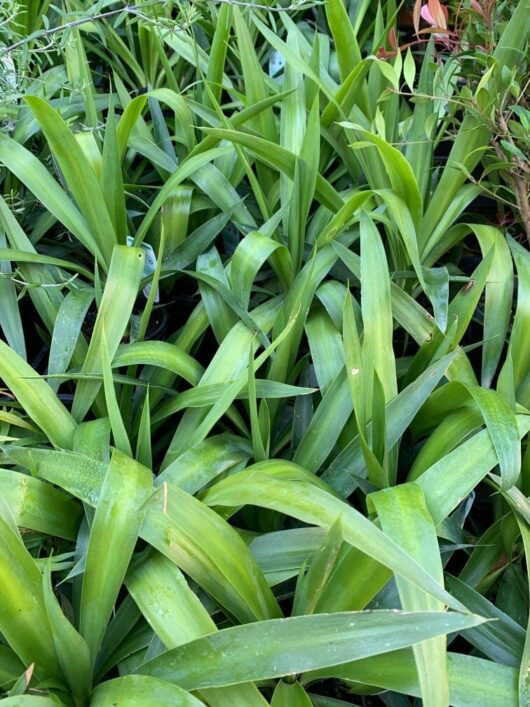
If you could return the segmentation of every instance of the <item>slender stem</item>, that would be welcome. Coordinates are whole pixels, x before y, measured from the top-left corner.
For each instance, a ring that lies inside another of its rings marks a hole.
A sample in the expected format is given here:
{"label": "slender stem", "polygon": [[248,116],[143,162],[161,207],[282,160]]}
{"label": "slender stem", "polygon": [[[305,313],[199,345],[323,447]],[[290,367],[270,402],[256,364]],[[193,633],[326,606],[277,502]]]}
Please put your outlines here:
{"label": "slender stem", "polygon": [[[69,29],[99,20],[106,19],[124,12],[135,14],[141,9],[145,9],[145,5],[126,5],[120,8],[93,15],[87,15],[80,19],[71,21],[59,26],[41,31],[28,36],[3,49],[0,53],[0,57],[6,54],[8,54],[29,42],[46,37],[46,38],[62,31]],[[161,0],[157,0],[157,5]]]}
{"label": "slender stem", "polygon": [[[127,5],[123,7],[92,15],[87,15],[83,17],[53,28],[40,31],[21,39],[0,51],[0,58],[29,43],[29,42],[49,37],[63,31],[77,27],[88,23],[107,19],[125,12],[145,19],[150,20],[142,11],[146,9],[146,4],[138,5]],[[297,10],[301,10],[320,3],[299,1],[285,7],[273,7],[268,5],[258,4],[241,0],[208,0],[216,4],[225,4],[277,13]],[[152,5],[162,4],[168,0],[153,0]]]}

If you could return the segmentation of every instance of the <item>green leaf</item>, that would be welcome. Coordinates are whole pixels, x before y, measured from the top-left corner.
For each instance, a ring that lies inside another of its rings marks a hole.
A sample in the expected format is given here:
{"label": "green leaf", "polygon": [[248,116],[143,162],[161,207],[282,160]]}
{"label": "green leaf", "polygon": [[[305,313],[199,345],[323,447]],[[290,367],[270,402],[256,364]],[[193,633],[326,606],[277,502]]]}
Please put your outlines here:
{"label": "green leaf", "polygon": [[516,417],[508,405],[498,393],[475,386],[467,386],[467,390],[479,407],[485,422],[495,450],[500,468],[503,491],[515,485],[520,473],[521,463],[520,437]]}
{"label": "green leaf", "polygon": [[0,648],[0,684],[5,685],[14,681],[24,670],[24,666],[13,651],[7,645],[2,645]]}
{"label": "green leaf", "polygon": [[[263,138],[250,134],[238,131],[214,128],[203,128],[205,133],[220,140],[229,140],[246,148],[262,162],[293,179],[296,166],[296,155],[274,143],[270,142]],[[339,194],[325,178],[319,173],[316,180],[315,195],[322,205],[333,211],[338,211],[343,205],[343,201]]]}
{"label": "green leaf", "polygon": [[248,504],[274,509],[308,523],[330,528],[340,517],[344,540],[430,594],[454,608],[462,610],[462,605],[441,588],[438,583],[389,537],[383,533],[374,524],[355,509],[323,489],[309,483],[274,478],[273,474],[267,473],[267,462],[247,469],[212,486],[204,495],[204,501],[210,505],[226,507],[237,507]]}
{"label": "green leaf", "polygon": [[349,224],[355,213],[372,195],[372,191],[361,191],[354,193],[348,197],[343,206],[334,214],[329,222],[320,233],[316,241],[317,247],[321,247],[329,243],[343,231]]}
{"label": "green leaf", "polygon": [[243,305],[248,308],[253,283],[259,270],[274,252],[281,248],[286,255],[286,250],[277,242],[257,231],[250,233],[240,241],[232,256],[230,270],[228,277],[234,294]]}
{"label": "green leaf", "polygon": [[355,32],[353,28],[347,11],[342,0],[326,0],[325,4],[326,16],[335,44],[341,79],[343,83],[348,75],[361,60],[361,56]]}
{"label": "green leaf", "polygon": [[300,573],[293,602],[292,615],[312,614],[316,613],[316,609],[323,590],[331,575],[343,543],[340,522],[336,522],[329,530],[322,544],[315,553],[310,566],[306,574]]}
{"label": "green leaf", "polygon": [[80,632],[88,645],[93,662],[115,603],[137,540],[143,517],[142,507],[148,498],[152,488],[152,473],[144,467],[117,450],[114,449],[97,504],[88,545],[80,608]]}
{"label": "green leaf", "polygon": [[45,609],[41,575],[36,563],[24,546],[22,539],[10,521],[3,516],[4,507],[0,507],[0,573],[2,579],[2,600],[0,604],[0,630],[5,639],[26,666],[35,663],[35,671],[38,676],[43,678],[61,678],[61,672]]}
{"label": "green leaf", "polygon": [[[74,204],[67,196],[42,163],[30,152],[10,138],[4,135],[0,135],[0,160],[35,196],[48,210],[54,216],[97,258],[99,264],[106,270],[108,264],[100,245],[85,218]],[[79,149],[76,142],[76,149]]]}
{"label": "green leaf", "polygon": [[[82,369],[83,374],[102,374],[102,330],[106,335],[109,358],[112,359],[120,344],[129,320],[138,291],[144,263],[144,252],[140,249],[115,245],[106,284],[88,349]],[[83,419],[94,400],[101,385],[98,381],[80,381],[76,389],[71,414],[79,421]]]}
{"label": "green leaf", "polygon": [[75,700],[81,703],[86,703],[89,695],[90,687],[90,654],[87,644],[64,615],[53,591],[51,580],[51,574],[49,567],[43,575],[42,580],[44,601],[53,639],[57,653],[58,659],[67,683],[71,690]]}
{"label": "green leaf", "polygon": [[[82,513],[81,507],[70,498],[51,485],[29,475],[10,470],[0,469],[0,492],[18,527],[30,529],[71,540],[75,540],[78,531]],[[9,456],[9,449],[5,448],[5,453]]]}
{"label": "green leaf", "polygon": [[324,309],[315,303],[306,320],[305,329],[311,353],[311,357],[317,381],[323,395],[344,366],[344,356],[341,338],[334,322]]}
{"label": "green leaf", "polygon": [[142,529],[142,537],[177,565],[197,582],[218,602],[241,621],[254,621],[281,615],[279,607],[246,545],[234,529],[207,506],[177,487],[164,483],[152,497]]}
{"label": "green leaf", "polygon": [[143,555],[133,564],[126,577],[127,588],[144,616],[167,648],[172,648],[190,641],[200,636],[212,633],[216,630],[215,624],[198,598],[189,587],[184,576],[175,564],[158,552],[150,551],[147,555]]}
{"label": "green leaf", "polygon": [[148,468],[153,468],[151,431],[150,400],[149,389],[148,387],[142,410],[139,425],[136,449],[136,454],[135,459]]}
{"label": "green leaf", "polygon": [[[517,670],[504,665],[472,656],[463,655],[456,653],[448,653],[448,671],[450,691],[450,704],[456,707],[492,707],[517,705]],[[327,670],[310,673],[305,676],[308,681],[333,676],[346,681],[353,681],[353,687],[358,683],[370,685],[419,697],[421,693],[412,651],[398,651],[373,658],[355,662]]]}
{"label": "green leaf", "polygon": [[[423,202],[412,167],[402,153],[382,138],[364,129],[360,126],[348,123],[342,123],[343,127],[352,128],[366,140],[375,146],[380,155],[394,191],[397,196],[403,199],[411,214],[413,222],[417,227],[423,214]],[[389,66],[383,62],[379,62],[379,66]]]}
{"label": "green leaf", "polygon": [[253,453],[254,461],[261,461],[268,458],[270,444],[270,440],[268,436],[264,440],[260,424],[257,402],[255,372],[254,368],[253,347],[251,346],[249,350],[248,385],[249,407]]}
{"label": "green leaf", "polygon": [[108,352],[106,335],[104,325],[101,330],[101,365],[103,372],[103,377],[105,400],[114,443],[117,449],[130,457],[133,457],[132,449],[117,399]]}
{"label": "green leaf", "polygon": [[245,464],[252,454],[252,447],[247,441],[235,436],[225,435],[220,435],[207,438],[179,456],[158,475],[154,484],[158,486],[166,481],[173,483],[189,493],[194,494],[216,477],[233,468]]}
{"label": "green leaf", "polygon": [[38,375],[32,367],[4,343],[0,340],[0,375],[30,418],[40,427],[54,446],[68,449],[72,447],[73,437],[76,427],[76,422],[57,397],[45,380]]}
{"label": "green leaf", "polygon": [[414,90],[414,83],[416,72],[416,67],[414,58],[410,48],[408,46],[405,56],[403,67],[403,74],[407,85],[411,92],[415,91]]}
{"label": "green leaf", "polygon": [[435,321],[439,329],[444,333],[447,327],[449,296],[449,274],[446,267],[439,267],[437,268],[423,268],[422,272],[425,283],[425,290],[432,304]]}
{"label": "green leaf", "polygon": [[303,259],[306,230],[306,225],[312,201],[314,196],[319,167],[320,147],[320,117],[318,100],[315,100],[307,119],[307,125],[299,154],[296,158],[292,192],[287,223],[288,246],[295,271],[299,269]]}
{"label": "green leaf", "polygon": [[515,395],[518,402],[528,407],[530,396],[523,385],[528,373],[528,353],[530,349],[530,331],[528,325],[530,318],[530,257],[527,250],[512,239],[508,240],[516,268],[518,277],[517,304],[509,344],[509,350],[513,366],[513,376],[515,387]]}
{"label": "green leaf", "polygon": [[523,652],[526,632],[520,625],[481,594],[470,586],[456,577],[446,574],[446,585],[453,595],[463,602],[471,611],[491,620],[467,632],[465,638],[490,660],[507,665],[519,666]]}
{"label": "green leaf", "polygon": [[42,697],[31,695],[21,695],[17,696],[3,698],[2,701],[6,707],[57,707],[57,703],[53,699],[46,697]]}
{"label": "green leaf", "polygon": [[[70,292],[64,299],[58,311],[53,331],[48,364],[48,376],[66,372],[74,352],[76,344],[79,338],[84,319],[94,297],[92,290],[77,289]],[[56,393],[60,384],[60,379],[50,378],[48,384]]]}
{"label": "green leaf", "polygon": [[[26,359],[26,349],[23,326],[18,305],[16,289],[14,281],[10,278],[5,276],[12,270],[8,259],[2,260],[0,255],[0,295],[0,300],[3,304],[0,308],[0,327],[7,342],[11,348],[23,358]],[[6,250],[6,239],[4,233],[0,232],[0,253]]]}
{"label": "green leaf", "polygon": [[[428,509],[437,525],[455,509],[458,505],[475,487],[498,463],[496,452],[488,430],[484,430],[477,433],[439,461],[418,477],[416,481],[423,489]],[[530,430],[530,417],[522,415],[516,415],[520,438]]]}
{"label": "green leaf", "polygon": [[101,189],[116,238],[116,243],[126,245],[126,231],[127,227],[124,189],[114,109],[112,103],[109,107],[105,131],[102,160],[102,172],[100,180]]}
{"label": "green leaf", "polygon": [[[106,473],[109,464],[82,453],[33,448],[9,446],[5,451],[15,462],[36,473],[40,477],[62,488],[91,506],[96,506]],[[101,426],[98,425],[97,434],[101,436]]]}
{"label": "green leaf", "polygon": [[[209,54],[207,77],[208,85],[214,100],[219,101],[222,93],[222,84],[227,51],[229,43],[229,37],[231,25],[231,10],[229,6],[220,6],[219,12]],[[208,94],[205,94],[205,101],[208,105],[210,102]]]}
{"label": "green leaf", "polygon": [[203,367],[192,357],[175,344],[162,341],[142,341],[129,344],[123,344],[119,346],[112,361],[112,366],[116,367],[142,365],[159,367],[174,373],[193,385],[197,384],[203,372]]}
{"label": "green leaf", "polygon": [[168,706],[181,707],[200,707],[204,704],[192,695],[166,681],[143,675],[127,675],[103,683],[96,687],[90,702],[91,707],[105,707],[123,704],[132,707],[144,707],[148,704],[158,705],[162,707]]}
{"label": "green leaf", "polygon": [[[523,654],[521,658],[518,683],[519,691],[519,704],[525,704],[530,698],[530,642],[527,625],[526,639],[524,646]],[[530,556],[530,532],[526,521],[516,515],[516,517],[521,534],[526,559]]]}
{"label": "green leaf", "polygon": [[390,288],[390,278],[384,249],[378,232],[373,222],[363,215],[361,222],[361,307],[364,326],[364,334],[362,354],[365,371],[363,375],[366,385],[366,401],[367,409],[371,409],[373,377],[376,373],[383,387],[387,404],[397,393],[397,388],[393,348],[392,344],[393,328]]}
{"label": "green leaf", "polygon": [[190,690],[236,684],[256,680],[293,675],[310,670],[378,654],[409,645],[424,639],[473,626],[481,622],[480,617],[442,612],[403,613],[396,611],[374,611],[315,615],[259,622],[226,629],[174,649],[143,665],[140,672],[172,682]]}
{"label": "green leaf", "polygon": [[[478,410],[486,425],[495,449],[503,478],[503,491],[514,485],[519,475],[521,466],[520,453],[520,437],[515,414],[508,404],[499,393],[475,385],[453,381],[440,388],[426,404],[422,411],[425,415],[424,420],[430,419],[432,427],[442,421],[440,427],[427,442],[420,455],[433,463],[440,457],[440,452],[450,451],[458,441],[465,438],[468,434],[477,430],[479,426],[475,415],[470,414],[470,410],[459,407],[470,399],[473,401],[472,412]],[[425,462],[421,461],[419,466],[424,466]]]}
{"label": "green leaf", "polygon": [[272,698],[271,707],[312,707],[312,702],[302,686],[297,682],[292,683],[290,682],[280,681],[276,687]]}
{"label": "green leaf", "polygon": [[[246,368],[249,346],[255,338],[253,334],[243,322],[238,322],[225,338],[204,374],[197,389],[201,388],[204,384],[223,382],[225,389],[208,412],[196,411],[197,414],[189,414],[195,411],[187,411],[180,423],[170,445],[164,461],[163,468],[173,461],[179,454],[203,440],[222,415],[228,410],[237,396],[247,383],[248,375]],[[259,368],[282,342],[287,339],[297,320],[296,314],[286,325],[271,344],[255,358],[255,371]],[[271,326],[279,304],[278,300],[273,300],[253,311],[253,317],[264,331]],[[226,381],[233,381],[227,386]]]}
{"label": "green leaf", "polygon": [[179,165],[171,175],[160,190],[150,206],[141,223],[136,233],[134,244],[136,246],[140,245],[145,237],[149,228],[154,220],[160,209],[165,203],[168,197],[177,185],[181,183],[201,167],[209,162],[230,152],[232,148],[222,147],[212,149],[190,157]]}
{"label": "green leaf", "polygon": [[[239,8],[233,7],[233,14],[237,37],[246,94],[249,103],[255,103],[266,98],[269,92],[263,71],[260,65],[253,39]],[[267,140],[274,140],[276,136],[275,120],[271,107],[259,114],[250,124]]]}
{"label": "green leaf", "polygon": [[103,194],[97,179],[77,141],[58,112],[53,109],[43,100],[37,97],[26,96],[25,100],[37,119],[48,142],[51,151],[55,158],[67,185],[80,211],[83,215],[99,250],[104,256],[106,264],[110,263],[113,246],[116,242],[116,235],[108,212]]}
{"label": "green leaf", "polygon": [[298,464],[316,472],[329,455],[334,446],[352,411],[352,402],[347,382],[344,368],[342,368],[328,388],[294,454],[293,461]]}
{"label": "green leaf", "polygon": [[[138,559],[129,572],[126,581],[127,587],[153,629],[167,648],[174,648],[201,636],[214,633],[217,629],[207,610],[189,587],[183,575],[175,565],[161,554],[154,552],[150,552]],[[225,688],[218,688],[201,692],[201,697],[205,697],[210,707],[224,707],[228,704],[235,707],[263,707],[267,704],[258,691],[251,683]]]}
{"label": "green leaf", "polygon": [[[414,484],[403,484],[391,489],[385,489],[369,496],[368,501],[376,509],[383,531],[391,537],[434,577],[443,588],[443,570],[434,523],[428,512],[421,488]],[[447,669],[445,635],[415,644],[413,648],[418,674],[423,704],[441,707],[449,703],[449,687]],[[407,611],[443,611],[444,607],[442,603],[397,576],[396,580],[403,609]]]}

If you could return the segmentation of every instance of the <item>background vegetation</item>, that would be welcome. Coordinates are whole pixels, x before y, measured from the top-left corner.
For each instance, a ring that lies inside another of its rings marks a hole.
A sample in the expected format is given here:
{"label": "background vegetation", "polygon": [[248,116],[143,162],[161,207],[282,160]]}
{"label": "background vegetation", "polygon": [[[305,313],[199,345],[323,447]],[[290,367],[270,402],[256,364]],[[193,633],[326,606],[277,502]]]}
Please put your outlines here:
{"label": "background vegetation", "polygon": [[495,707],[530,704],[529,592],[527,562],[530,551],[530,265],[528,53],[529,0],[409,3],[331,0],[268,6],[233,1],[153,2],[3,0],[0,55],[0,386],[0,691],[5,705],[277,707],[336,707],[348,705]]}

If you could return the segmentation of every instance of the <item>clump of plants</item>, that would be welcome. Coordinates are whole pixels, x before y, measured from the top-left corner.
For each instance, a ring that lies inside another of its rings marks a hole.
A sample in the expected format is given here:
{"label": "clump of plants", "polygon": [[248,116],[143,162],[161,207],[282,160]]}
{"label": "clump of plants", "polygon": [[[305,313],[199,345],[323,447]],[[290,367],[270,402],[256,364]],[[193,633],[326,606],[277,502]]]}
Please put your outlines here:
{"label": "clump of plants", "polygon": [[529,3],[415,3],[406,11],[394,1],[266,5],[225,2],[71,2],[2,2],[0,181],[0,688],[5,705],[279,707],[424,704],[430,707],[524,705],[530,701],[528,623],[530,368],[530,258],[524,189],[528,190],[527,156]]}

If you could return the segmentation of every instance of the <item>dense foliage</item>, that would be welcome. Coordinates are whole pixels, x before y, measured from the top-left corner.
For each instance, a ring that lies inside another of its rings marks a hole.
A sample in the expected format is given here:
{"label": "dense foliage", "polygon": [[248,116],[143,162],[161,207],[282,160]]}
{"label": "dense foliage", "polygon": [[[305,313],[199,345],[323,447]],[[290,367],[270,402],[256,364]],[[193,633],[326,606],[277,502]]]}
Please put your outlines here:
{"label": "dense foliage", "polygon": [[5,705],[279,707],[424,704],[430,707],[498,707],[530,704],[529,584],[526,558],[530,552],[530,326],[529,1],[409,2],[354,0],[251,6],[243,2],[71,0],[3,0],[0,54],[0,692]]}

